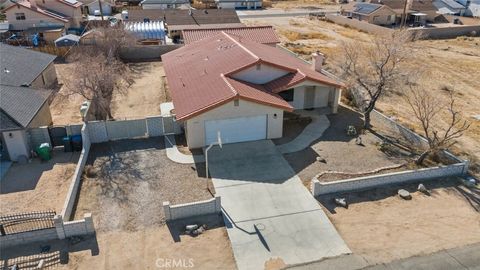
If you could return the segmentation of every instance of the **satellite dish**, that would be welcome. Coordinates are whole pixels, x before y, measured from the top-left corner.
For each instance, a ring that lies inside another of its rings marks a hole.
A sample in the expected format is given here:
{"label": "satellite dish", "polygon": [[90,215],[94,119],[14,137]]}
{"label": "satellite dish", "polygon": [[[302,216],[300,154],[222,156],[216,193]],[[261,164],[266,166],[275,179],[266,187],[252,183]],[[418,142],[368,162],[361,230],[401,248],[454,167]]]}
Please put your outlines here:
{"label": "satellite dish", "polygon": [[222,148],[222,144],[221,135],[220,131],[217,131],[217,141],[220,148]]}

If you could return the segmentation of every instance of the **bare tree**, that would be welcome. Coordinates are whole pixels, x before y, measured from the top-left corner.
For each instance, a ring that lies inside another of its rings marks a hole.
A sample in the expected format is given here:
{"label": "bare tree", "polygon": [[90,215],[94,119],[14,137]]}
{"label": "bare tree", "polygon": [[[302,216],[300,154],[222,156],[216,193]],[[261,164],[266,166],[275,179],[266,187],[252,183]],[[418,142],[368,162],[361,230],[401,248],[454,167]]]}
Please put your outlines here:
{"label": "bare tree", "polygon": [[[417,164],[422,164],[425,159],[429,154],[436,153],[440,151],[448,149],[456,143],[456,139],[460,138],[470,126],[469,122],[462,119],[460,113],[456,108],[455,104],[454,91],[449,92],[449,101],[443,104],[440,100],[422,87],[410,86],[409,90],[405,98],[413,112],[417,121],[420,123],[424,137],[428,140],[428,148],[422,152],[416,161]],[[448,124],[442,128],[440,122],[443,118]],[[441,117],[442,112],[446,112],[447,117]]]}
{"label": "bare tree", "polygon": [[369,45],[357,42],[343,43],[343,62],[342,66],[343,72],[343,77],[351,91],[356,92],[356,97],[360,96],[363,100],[355,100],[363,111],[365,119],[364,124],[364,128],[370,128],[370,114],[374,109],[379,98],[398,86],[398,79],[407,72],[404,67],[405,63],[413,56],[410,45],[412,40],[414,39],[410,33],[404,30],[399,30],[387,35],[376,36]]}
{"label": "bare tree", "polygon": [[126,70],[126,66],[115,58],[105,56],[102,52],[86,51],[82,51],[81,55],[76,53],[73,59],[72,78],[66,84],[69,94],[79,94],[90,102],[90,108],[97,120],[104,120],[113,118],[111,110],[111,103],[114,93],[124,93],[131,83]]}
{"label": "bare tree", "polygon": [[[95,42],[92,46],[95,50],[100,51],[106,56],[115,58],[120,59],[120,49],[123,47],[128,47],[136,43],[136,38],[128,31],[124,27],[123,23],[119,23],[115,26],[103,27],[98,27],[91,29],[97,33],[95,33],[96,37]],[[79,50],[83,50],[86,48],[79,48]]]}

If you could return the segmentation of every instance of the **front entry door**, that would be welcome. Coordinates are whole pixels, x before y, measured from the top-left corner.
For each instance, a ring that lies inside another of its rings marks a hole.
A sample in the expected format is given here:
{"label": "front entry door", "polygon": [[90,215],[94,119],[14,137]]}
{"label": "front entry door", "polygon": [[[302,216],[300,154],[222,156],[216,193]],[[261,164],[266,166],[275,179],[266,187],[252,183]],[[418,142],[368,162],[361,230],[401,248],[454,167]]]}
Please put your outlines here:
{"label": "front entry door", "polygon": [[304,109],[310,109],[314,108],[315,100],[315,86],[308,86],[305,88],[304,103]]}

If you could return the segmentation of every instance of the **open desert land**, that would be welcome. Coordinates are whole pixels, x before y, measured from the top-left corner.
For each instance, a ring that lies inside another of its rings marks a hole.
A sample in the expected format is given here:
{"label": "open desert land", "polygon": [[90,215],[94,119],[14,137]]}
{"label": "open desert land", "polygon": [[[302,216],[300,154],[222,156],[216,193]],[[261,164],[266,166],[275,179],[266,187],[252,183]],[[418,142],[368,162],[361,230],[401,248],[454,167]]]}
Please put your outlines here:
{"label": "open desert land", "polygon": [[[480,114],[479,104],[480,96],[480,37],[459,37],[455,39],[437,40],[420,40],[415,42],[414,49],[416,56],[408,65],[413,69],[422,70],[425,74],[422,79],[422,84],[432,91],[443,101],[448,101],[450,91],[455,90],[456,105],[463,110],[463,115],[471,124],[470,128],[455,147],[454,152],[470,159],[478,173],[480,156],[480,120],[477,119]],[[248,25],[273,25],[280,38],[282,45],[296,53],[304,59],[309,60],[312,53],[318,50],[326,55],[326,69],[337,75],[340,75],[341,46],[343,42],[353,41],[358,42],[369,42],[373,37],[373,35],[329,22],[303,17],[296,18],[265,18],[245,19],[241,20]],[[419,132],[418,125],[414,121],[413,114],[401,93],[386,96],[379,102],[377,108],[388,115],[394,117],[407,126]]]}

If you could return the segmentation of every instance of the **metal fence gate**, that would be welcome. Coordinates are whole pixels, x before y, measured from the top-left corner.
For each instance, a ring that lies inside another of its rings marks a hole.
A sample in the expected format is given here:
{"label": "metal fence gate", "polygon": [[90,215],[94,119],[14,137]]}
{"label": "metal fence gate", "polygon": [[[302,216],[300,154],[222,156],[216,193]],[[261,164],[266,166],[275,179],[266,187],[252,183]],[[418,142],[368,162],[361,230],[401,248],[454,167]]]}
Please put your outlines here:
{"label": "metal fence gate", "polygon": [[66,135],[67,137],[67,131],[65,126],[53,126],[48,128],[49,133],[52,144],[52,147],[61,146],[63,145],[63,139]]}
{"label": "metal fence gate", "polygon": [[34,212],[13,214],[11,215],[0,216],[0,236],[24,232],[46,229],[55,227],[54,222],[55,211],[43,211],[41,212]]}

